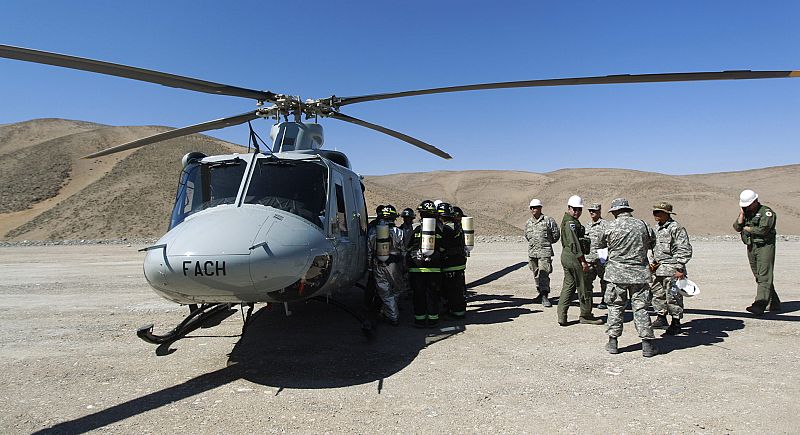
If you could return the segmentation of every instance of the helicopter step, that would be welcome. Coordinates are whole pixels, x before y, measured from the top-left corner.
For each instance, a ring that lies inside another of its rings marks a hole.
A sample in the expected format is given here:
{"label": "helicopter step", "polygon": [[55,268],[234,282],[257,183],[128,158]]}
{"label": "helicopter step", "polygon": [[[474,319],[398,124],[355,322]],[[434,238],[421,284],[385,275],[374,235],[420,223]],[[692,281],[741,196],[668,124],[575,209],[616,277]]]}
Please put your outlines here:
{"label": "helicopter step", "polygon": [[147,342],[153,344],[161,344],[177,340],[181,338],[190,332],[200,327],[204,321],[229,308],[231,304],[225,303],[218,303],[214,304],[203,304],[199,306],[192,304],[190,307],[190,313],[184,320],[173,329],[167,333],[162,335],[154,334],[153,330],[154,324],[149,324],[138,328],[136,333],[138,337]]}

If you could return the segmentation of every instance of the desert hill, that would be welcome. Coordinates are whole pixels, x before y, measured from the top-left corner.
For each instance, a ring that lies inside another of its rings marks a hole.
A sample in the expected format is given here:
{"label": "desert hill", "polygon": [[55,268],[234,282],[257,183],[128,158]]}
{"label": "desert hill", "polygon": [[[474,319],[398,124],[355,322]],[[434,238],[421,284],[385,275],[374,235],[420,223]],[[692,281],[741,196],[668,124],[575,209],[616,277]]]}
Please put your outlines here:
{"label": "desert hill", "polygon": [[[672,203],[677,214],[675,218],[693,235],[719,235],[732,233],[731,224],[738,214],[738,194],[747,187],[758,192],[763,202],[771,206],[779,216],[778,230],[782,234],[800,234],[800,164],[737,172],[679,176],[620,169],[564,169],[543,174],[508,171],[482,171],[436,172],[367,177],[371,184],[382,187],[402,186],[407,196],[421,199],[438,195],[444,200],[459,205],[467,212],[476,215],[488,215],[515,228],[518,235],[529,217],[528,202],[535,197],[542,200],[544,213],[553,216],[559,223],[565,211],[567,198],[574,194],[582,196],[586,202],[600,202],[607,211],[612,199],[620,196],[628,198],[637,215],[649,222],[652,218],[650,208],[653,203],[664,200]],[[493,222],[487,225],[480,219],[482,227],[494,228]],[[588,221],[588,215],[583,215],[581,221]]]}
{"label": "desert hill", "polygon": [[[114,127],[86,122],[55,119],[41,119],[0,126],[0,240],[155,238],[165,233],[180,170],[180,158],[189,151],[201,151],[210,154],[244,152],[244,148],[202,135],[194,135],[102,158],[85,160],[79,157],[98,150],[162,131],[167,127]],[[587,202],[601,202],[606,209],[614,197],[625,196],[630,200],[638,216],[651,220],[649,207],[654,201],[667,200],[674,204],[678,219],[694,235],[731,234],[730,224],[738,213],[737,198],[743,188],[752,188],[778,213],[780,234],[800,234],[800,164],[739,172],[678,176],[619,169],[565,169],[542,174],[516,171],[475,171],[412,173],[365,177],[367,203],[371,211],[379,204],[390,203],[399,208],[413,207],[423,199],[442,199],[458,205],[475,218],[477,233],[487,235],[519,235],[529,214],[527,205],[531,198],[538,197],[544,202],[544,212],[560,221],[568,197],[573,194],[582,195]]]}

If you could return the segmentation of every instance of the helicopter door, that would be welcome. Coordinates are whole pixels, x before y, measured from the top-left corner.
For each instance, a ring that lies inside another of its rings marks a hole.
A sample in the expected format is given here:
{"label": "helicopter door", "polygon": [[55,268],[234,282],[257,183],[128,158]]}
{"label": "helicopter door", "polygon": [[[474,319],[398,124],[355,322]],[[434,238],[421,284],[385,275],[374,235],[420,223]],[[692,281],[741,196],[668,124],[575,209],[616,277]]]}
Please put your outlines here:
{"label": "helicopter door", "polygon": [[332,175],[333,182],[332,187],[332,199],[331,203],[332,213],[331,229],[332,235],[337,241],[336,246],[336,256],[338,261],[342,266],[341,270],[348,271],[352,270],[355,263],[357,252],[357,244],[352,242],[359,240],[358,234],[359,228],[357,223],[353,218],[352,191],[346,183],[348,180],[343,177],[341,173],[334,171]]}
{"label": "helicopter door", "polygon": [[[357,233],[353,233],[352,240],[356,244],[355,259],[356,265],[363,271],[367,270],[367,216],[366,204],[363,191],[363,185],[359,178],[351,178],[348,180],[351,185],[351,189],[353,193],[354,226],[357,230]],[[356,279],[360,279],[362,276],[356,276]]]}

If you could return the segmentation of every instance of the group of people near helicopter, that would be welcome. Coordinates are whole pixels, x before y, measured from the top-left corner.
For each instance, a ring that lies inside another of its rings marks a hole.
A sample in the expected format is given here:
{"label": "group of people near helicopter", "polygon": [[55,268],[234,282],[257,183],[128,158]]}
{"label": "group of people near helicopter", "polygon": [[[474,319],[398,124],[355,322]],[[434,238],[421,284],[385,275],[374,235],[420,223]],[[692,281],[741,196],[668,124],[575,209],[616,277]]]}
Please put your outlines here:
{"label": "group of people near helicopter", "polygon": [[[464,319],[466,311],[466,289],[464,273],[471,243],[472,228],[462,228],[463,211],[445,202],[425,200],[416,208],[421,222],[415,224],[416,215],[413,209],[407,208],[398,213],[393,205],[379,205],[376,210],[376,218],[368,224],[368,242],[369,276],[367,290],[367,303],[378,312],[380,318],[395,326],[399,325],[399,302],[402,295],[410,295],[413,303],[414,325],[421,328],[437,326],[441,312],[453,319]],[[399,216],[404,221],[397,227],[395,223]]]}

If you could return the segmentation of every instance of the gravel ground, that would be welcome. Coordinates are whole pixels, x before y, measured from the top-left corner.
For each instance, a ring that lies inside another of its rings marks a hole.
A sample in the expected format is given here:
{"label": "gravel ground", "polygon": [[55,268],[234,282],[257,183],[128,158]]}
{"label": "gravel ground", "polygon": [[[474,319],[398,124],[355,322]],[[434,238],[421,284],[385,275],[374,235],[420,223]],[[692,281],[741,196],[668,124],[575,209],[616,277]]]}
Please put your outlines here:
{"label": "gravel ground", "polygon": [[[370,341],[360,334],[358,323],[342,312],[319,303],[295,303],[288,318],[281,306],[261,310],[242,338],[240,313],[233,311],[212,328],[198,330],[168,347],[157,348],[134,337],[137,326],[152,322],[162,332],[179,322],[187,310],[160,298],[149,289],[141,273],[140,241],[32,246],[17,245],[0,247],[0,408],[0,433],[101,431],[111,433],[241,433],[245,432],[358,433],[412,432],[423,433],[537,433],[548,432],[679,433],[792,433],[800,421],[800,280],[792,272],[800,260],[800,242],[793,239],[779,241],[776,283],[785,311],[755,319],[743,311],[756,293],[743,246],[734,240],[694,240],[695,257],[689,266],[690,276],[701,286],[702,294],[687,300],[686,334],[658,340],[664,354],[644,359],[632,323],[626,323],[619,356],[606,354],[604,327],[575,324],[566,328],[557,326],[555,310],[532,304],[533,291],[524,242],[479,243],[470,260],[466,274],[474,292],[466,323],[447,322],[434,331],[410,328],[411,306],[407,300],[401,327],[379,326]],[[337,296],[354,307],[359,305],[358,293]],[[561,270],[552,276],[554,293],[560,290]],[[578,307],[572,307],[569,320],[577,320]]]}

